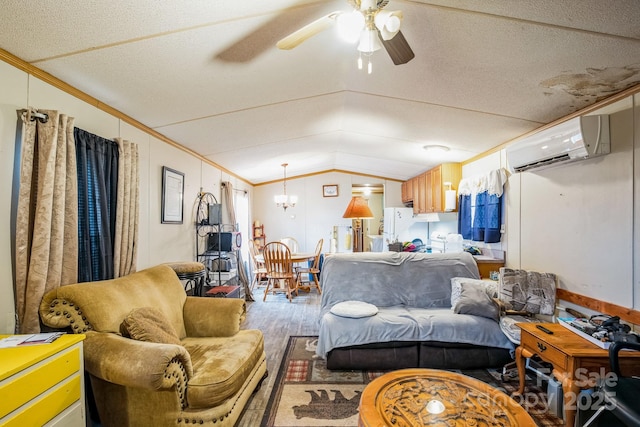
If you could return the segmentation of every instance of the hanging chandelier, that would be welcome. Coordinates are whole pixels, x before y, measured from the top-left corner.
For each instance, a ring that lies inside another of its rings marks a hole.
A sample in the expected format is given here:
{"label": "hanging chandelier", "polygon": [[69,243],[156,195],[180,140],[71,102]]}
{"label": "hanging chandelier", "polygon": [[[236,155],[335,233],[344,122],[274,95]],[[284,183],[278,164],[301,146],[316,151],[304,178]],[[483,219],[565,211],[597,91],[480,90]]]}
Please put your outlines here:
{"label": "hanging chandelier", "polygon": [[282,207],[285,211],[289,207],[293,207],[296,205],[298,198],[297,196],[293,195],[288,196],[286,189],[286,168],[288,165],[286,162],[281,165],[284,169],[283,192],[284,193],[273,197],[277,207]]}

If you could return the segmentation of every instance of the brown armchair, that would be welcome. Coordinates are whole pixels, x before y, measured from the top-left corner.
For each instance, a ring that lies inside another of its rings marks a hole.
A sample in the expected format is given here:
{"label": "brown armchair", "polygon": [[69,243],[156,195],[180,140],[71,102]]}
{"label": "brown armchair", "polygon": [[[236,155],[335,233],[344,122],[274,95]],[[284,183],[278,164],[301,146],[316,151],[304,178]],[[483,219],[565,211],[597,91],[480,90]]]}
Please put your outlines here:
{"label": "brown armchair", "polygon": [[91,384],[101,422],[105,426],[171,426],[214,422],[216,426],[233,426],[239,418],[246,403],[266,375],[266,364],[263,335],[259,330],[241,330],[240,325],[245,316],[245,301],[237,299],[188,297],[174,271],[165,264],[116,279],[63,286],[46,294],[40,306],[40,315],[46,325],[86,334],[84,345],[85,369],[90,374]]}

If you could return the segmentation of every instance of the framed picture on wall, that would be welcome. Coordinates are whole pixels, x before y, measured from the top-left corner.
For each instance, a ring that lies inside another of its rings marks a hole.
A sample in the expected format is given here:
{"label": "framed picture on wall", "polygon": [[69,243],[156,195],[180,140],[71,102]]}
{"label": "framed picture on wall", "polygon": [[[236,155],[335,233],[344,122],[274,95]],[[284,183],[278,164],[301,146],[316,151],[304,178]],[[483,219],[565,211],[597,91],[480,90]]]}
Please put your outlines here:
{"label": "framed picture on wall", "polygon": [[334,184],[335,185],[323,185],[323,197],[336,197],[339,195],[338,190],[338,185]]}
{"label": "framed picture on wall", "polygon": [[184,184],[184,173],[172,169],[165,166],[162,167],[162,187],[161,222],[164,224],[183,224]]}

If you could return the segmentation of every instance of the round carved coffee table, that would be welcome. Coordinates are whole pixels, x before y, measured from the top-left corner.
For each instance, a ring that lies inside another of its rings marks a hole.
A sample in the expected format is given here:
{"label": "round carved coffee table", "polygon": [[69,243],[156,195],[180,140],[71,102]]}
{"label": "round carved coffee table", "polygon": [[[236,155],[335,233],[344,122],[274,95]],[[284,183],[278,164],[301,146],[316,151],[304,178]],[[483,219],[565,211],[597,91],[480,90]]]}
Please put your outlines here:
{"label": "round carved coffee table", "polygon": [[365,388],[361,397],[359,411],[359,427],[397,426],[402,427],[417,427],[433,425],[446,426],[468,426],[487,427],[492,426],[535,427],[536,423],[518,403],[506,394],[479,380],[463,375],[442,370],[424,369],[405,369],[387,373],[374,380]]}

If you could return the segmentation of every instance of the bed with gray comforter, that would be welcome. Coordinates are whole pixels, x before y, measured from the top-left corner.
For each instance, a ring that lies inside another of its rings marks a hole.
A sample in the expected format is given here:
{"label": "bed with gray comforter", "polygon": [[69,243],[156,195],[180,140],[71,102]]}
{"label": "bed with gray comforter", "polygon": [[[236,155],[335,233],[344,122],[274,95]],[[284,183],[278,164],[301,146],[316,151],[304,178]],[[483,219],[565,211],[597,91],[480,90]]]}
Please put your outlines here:
{"label": "bed with gray comforter", "polygon": [[[502,332],[497,321],[481,316],[454,313],[451,307],[451,279],[455,277],[479,279],[477,264],[469,253],[439,254],[385,252],[379,253],[332,254],[326,257],[321,272],[322,295],[317,355],[326,359],[328,369],[375,369],[379,370],[415,367],[455,369],[500,366],[511,360],[513,345]],[[341,308],[353,301],[365,302],[377,307],[377,314],[359,317],[332,314],[332,307],[339,303]]]}

